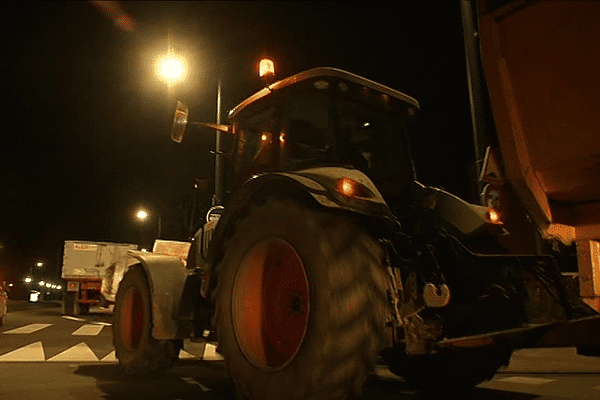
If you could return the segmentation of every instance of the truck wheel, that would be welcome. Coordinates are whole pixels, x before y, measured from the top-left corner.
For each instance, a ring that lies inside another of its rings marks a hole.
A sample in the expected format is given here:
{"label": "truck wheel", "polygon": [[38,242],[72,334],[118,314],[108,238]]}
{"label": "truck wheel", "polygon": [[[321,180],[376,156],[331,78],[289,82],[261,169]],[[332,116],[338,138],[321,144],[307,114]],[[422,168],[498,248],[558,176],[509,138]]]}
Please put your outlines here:
{"label": "truck wheel", "polygon": [[310,209],[293,201],[273,199],[251,209],[237,226],[225,245],[225,253],[213,276],[217,281],[213,294],[216,298],[216,311],[219,352],[224,356],[227,369],[241,396],[248,399],[275,400],[284,399],[324,399],[352,397],[360,392],[384,342],[386,299],[386,277],[382,266],[383,250],[373,237],[342,214]]}
{"label": "truck wheel", "polygon": [[67,292],[65,296],[63,309],[63,313],[67,315],[77,315],[75,314],[76,308],[76,293],[71,292]]}
{"label": "truck wheel", "polygon": [[146,276],[141,266],[134,266],[125,274],[117,292],[113,318],[113,342],[120,365],[128,372],[151,372],[169,369],[178,357],[179,347],[177,340],[159,340],[152,338],[151,299]]}
{"label": "truck wheel", "polygon": [[77,315],[88,315],[89,313],[89,304],[77,304],[78,308],[77,306],[78,310]]}
{"label": "truck wheel", "polygon": [[393,349],[388,357],[389,368],[392,373],[402,377],[411,385],[422,390],[442,392],[471,388],[492,378],[500,367],[508,365],[510,360],[511,350],[498,348],[488,349],[476,348],[456,350],[441,354],[418,356],[407,356],[404,350]]}

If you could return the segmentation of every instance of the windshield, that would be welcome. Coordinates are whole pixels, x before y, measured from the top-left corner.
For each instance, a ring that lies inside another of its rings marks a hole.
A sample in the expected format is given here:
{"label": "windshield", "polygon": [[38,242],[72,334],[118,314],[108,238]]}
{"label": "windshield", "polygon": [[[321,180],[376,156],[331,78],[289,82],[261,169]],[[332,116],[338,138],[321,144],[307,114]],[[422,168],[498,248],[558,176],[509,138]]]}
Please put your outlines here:
{"label": "windshield", "polygon": [[341,97],[336,99],[336,104],[338,131],[338,140],[342,161],[360,170],[370,177],[385,197],[395,197],[402,196],[407,187],[413,179],[413,169],[409,150],[407,126],[407,120],[402,114],[383,109],[369,104],[349,100]]}
{"label": "windshield", "polygon": [[344,91],[332,90],[342,85],[305,85],[258,104],[254,108],[246,110],[239,123],[235,170],[238,184],[255,174],[272,171],[287,171],[326,165],[350,166],[360,170],[372,179],[385,197],[401,197],[413,178],[413,170],[408,146],[407,133],[409,105],[393,99],[382,100],[382,96],[377,94],[351,96],[347,87]]}

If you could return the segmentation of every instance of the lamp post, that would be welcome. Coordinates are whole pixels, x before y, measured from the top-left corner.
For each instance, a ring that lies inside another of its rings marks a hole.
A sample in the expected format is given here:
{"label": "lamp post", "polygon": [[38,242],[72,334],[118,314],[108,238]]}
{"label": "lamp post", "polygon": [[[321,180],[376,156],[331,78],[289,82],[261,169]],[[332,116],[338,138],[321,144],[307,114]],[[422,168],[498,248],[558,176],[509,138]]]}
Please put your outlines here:
{"label": "lamp post", "polygon": [[[136,214],[135,213],[136,217],[139,221],[144,221],[148,219],[150,215],[149,214],[148,212],[142,209],[140,209]],[[160,214],[158,217],[158,218],[157,239],[161,237],[162,224],[162,220]]]}
{"label": "lamp post", "polygon": [[[222,177],[223,156],[222,147],[222,132],[216,129],[215,169],[215,192],[213,201],[213,205],[221,205],[223,200]],[[266,86],[273,82],[275,75],[275,71],[274,62],[270,59],[264,58],[260,60],[258,67],[258,74],[260,78]],[[216,124],[221,125],[221,77],[219,73],[217,80],[217,107]]]}
{"label": "lamp post", "polygon": [[[174,84],[185,79],[187,68],[187,64],[184,58],[169,51],[166,55],[159,58],[156,63],[156,73],[159,78],[167,83],[169,88]],[[221,205],[223,200],[223,189],[222,185],[223,165],[222,132],[215,129],[215,190],[212,205]],[[274,80],[275,74],[274,62],[270,59],[262,58],[258,65],[258,74],[260,78],[266,86]],[[217,70],[216,124],[221,125],[222,103],[222,84],[221,73]]]}

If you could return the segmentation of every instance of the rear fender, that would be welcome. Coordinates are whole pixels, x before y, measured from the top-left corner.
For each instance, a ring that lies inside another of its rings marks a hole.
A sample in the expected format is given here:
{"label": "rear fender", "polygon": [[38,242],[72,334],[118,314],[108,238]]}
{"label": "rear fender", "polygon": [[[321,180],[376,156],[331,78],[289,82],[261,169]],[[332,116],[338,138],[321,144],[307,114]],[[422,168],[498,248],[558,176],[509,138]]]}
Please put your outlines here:
{"label": "rear fender", "polygon": [[452,194],[440,189],[430,187],[426,187],[416,181],[415,183],[422,193],[421,206],[432,211],[433,214],[450,225],[464,236],[476,235],[480,233],[492,233],[502,234],[506,233],[501,224],[492,224],[489,219],[488,214],[489,210],[487,207],[469,203],[462,199]]}
{"label": "rear fender", "polygon": [[181,339],[189,336],[191,332],[191,321],[178,319],[183,291],[188,275],[185,265],[179,257],[159,255],[148,253],[137,253],[134,257],[144,269],[147,278],[150,291],[152,308],[152,337],[156,339]]}
{"label": "rear fender", "polygon": [[[318,167],[291,172],[274,172],[267,175],[276,175],[287,178],[294,181],[301,186],[320,204],[325,207],[343,209],[362,214],[379,218],[383,217],[394,221],[394,217],[383,197],[375,185],[365,174],[358,170],[352,168],[338,167]],[[343,195],[337,188],[337,182],[343,178],[348,178],[357,183],[364,189],[368,196],[364,197],[351,197]],[[263,175],[259,175],[253,179],[261,179]]]}
{"label": "rear fender", "polygon": [[[280,195],[296,198],[303,196],[313,200],[320,206],[331,209],[345,210],[369,217],[377,224],[389,229],[395,227],[395,218],[382,196],[372,181],[364,174],[356,169],[340,167],[319,167],[290,172],[272,172],[254,176],[237,189],[229,201],[212,237],[211,245],[208,249],[206,260],[209,268],[215,266],[223,255],[223,244],[227,237],[232,231],[233,227],[248,205],[259,203],[266,198]],[[356,182],[364,188],[371,197],[350,198],[339,193],[336,188],[336,184],[340,178],[349,178]],[[201,293],[203,297],[209,298],[212,287],[210,280],[211,273],[206,273],[202,284]]]}

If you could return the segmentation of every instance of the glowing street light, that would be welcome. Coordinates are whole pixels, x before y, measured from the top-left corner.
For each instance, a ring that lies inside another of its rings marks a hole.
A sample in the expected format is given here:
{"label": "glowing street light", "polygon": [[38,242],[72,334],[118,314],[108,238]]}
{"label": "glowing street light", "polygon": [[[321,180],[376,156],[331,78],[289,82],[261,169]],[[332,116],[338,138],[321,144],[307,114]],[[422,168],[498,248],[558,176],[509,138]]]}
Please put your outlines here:
{"label": "glowing street light", "polygon": [[43,265],[43,263],[41,262],[37,262],[36,265],[37,267],[41,268]]}
{"label": "glowing street light", "polygon": [[26,279],[25,277],[25,282],[28,283],[30,283],[32,280],[32,278],[28,277]]}
{"label": "glowing street light", "polygon": [[159,57],[156,62],[156,74],[158,78],[166,82],[169,86],[181,81],[184,80],[187,73],[186,61],[183,57],[176,55],[170,51],[167,54]]}
{"label": "glowing street light", "polygon": [[[136,213],[137,220],[144,221],[149,218],[150,215],[145,210],[141,209]],[[160,214],[158,217],[158,226],[157,237],[160,238],[161,236],[162,224],[162,220]]]}
{"label": "glowing street light", "polygon": [[45,282],[44,281],[40,281],[39,284],[39,286],[44,286],[45,284]]}

